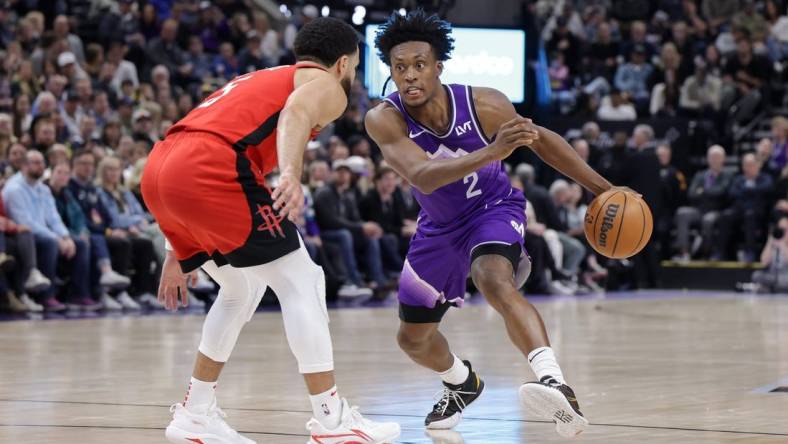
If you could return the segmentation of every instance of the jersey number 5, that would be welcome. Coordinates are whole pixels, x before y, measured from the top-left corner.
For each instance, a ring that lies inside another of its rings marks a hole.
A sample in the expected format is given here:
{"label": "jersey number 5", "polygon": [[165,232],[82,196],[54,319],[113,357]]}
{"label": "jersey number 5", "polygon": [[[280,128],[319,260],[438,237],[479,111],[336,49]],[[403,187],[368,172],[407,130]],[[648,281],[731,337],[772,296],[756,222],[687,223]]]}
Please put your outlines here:
{"label": "jersey number 5", "polygon": [[228,94],[242,81],[249,79],[253,74],[249,74],[244,76],[239,77],[228,83],[221,89],[221,94],[214,97],[206,100],[196,108],[206,108],[212,105],[222,98]]}
{"label": "jersey number 5", "polygon": [[466,192],[466,198],[469,199],[482,194],[482,189],[475,189],[479,179],[477,172],[473,172],[463,178],[463,183],[466,184],[470,183],[470,184]]}
{"label": "jersey number 5", "polygon": [[[225,85],[221,90],[221,94],[215,97],[209,99],[200,104],[197,108],[206,108],[214,104],[220,99],[228,94],[242,81],[247,80],[253,76],[254,72],[238,77]],[[267,71],[271,71],[287,67],[284,65],[265,69]]]}

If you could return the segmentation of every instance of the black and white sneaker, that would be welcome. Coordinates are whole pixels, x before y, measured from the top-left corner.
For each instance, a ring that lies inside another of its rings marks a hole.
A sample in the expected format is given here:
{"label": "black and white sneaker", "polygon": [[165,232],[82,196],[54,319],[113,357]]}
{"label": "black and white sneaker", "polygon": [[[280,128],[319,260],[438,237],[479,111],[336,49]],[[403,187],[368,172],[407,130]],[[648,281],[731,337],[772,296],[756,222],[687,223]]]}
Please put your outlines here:
{"label": "black and white sneaker", "polygon": [[425,426],[429,429],[450,429],[456,426],[462,418],[462,412],[469,405],[480,395],[484,388],[484,383],[473,370],[469,361],[465,360],[462,362],[469,368],[469,375],[466,381],[460,385],[454,385],[444,382],[444,388],[440,395],[440,399],[434,406],[432,412],[428,414],[425,420]]}
{"label": "black and white sneaker", "polygon": [[541,419],[554,421],[557,433],[564,437],[574,437],[583,432],[589,424],[588,420],[581,413],[573,390],[569,386],[559,383],[550,377],[544,377],[541,382],[529,382],[522,385],[519,390],[520,400],[526,411]]}

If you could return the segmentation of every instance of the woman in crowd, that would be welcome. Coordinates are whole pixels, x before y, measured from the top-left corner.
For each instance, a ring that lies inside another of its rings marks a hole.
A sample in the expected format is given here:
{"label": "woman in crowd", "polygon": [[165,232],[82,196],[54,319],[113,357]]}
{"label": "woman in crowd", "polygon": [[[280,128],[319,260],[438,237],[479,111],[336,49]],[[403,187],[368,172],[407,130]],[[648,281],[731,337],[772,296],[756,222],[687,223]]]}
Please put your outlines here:
{"label": "woman in crowd", "polygon": [[121,264],[115,263],[120,272],[127,270],[129,266],[133,265],[135,271],[132,283],[132,289],[139,295],[154,294],[156,286],[156,271],[159,267],[164,253],[164,237],[156,224],[152,223],[152,215],[146,213],[134,194],[121,183],[122,165],[119,158],[112,156],[107,156],[100,161],[97,169],[96,180],[96,185],[100,190],[100,199],[110,215],[110,225],[113,230],[121,230],[125,232],[131,243],[131,257],[118,260],[126,263]]}

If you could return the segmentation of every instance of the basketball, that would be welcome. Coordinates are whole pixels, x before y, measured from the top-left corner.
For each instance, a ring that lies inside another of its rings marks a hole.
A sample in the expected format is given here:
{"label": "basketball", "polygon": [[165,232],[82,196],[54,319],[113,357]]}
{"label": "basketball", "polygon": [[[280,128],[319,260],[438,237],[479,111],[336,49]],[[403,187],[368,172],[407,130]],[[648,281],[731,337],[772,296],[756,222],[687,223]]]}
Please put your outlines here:
{"label": "basketball", "polygon": [[599,195],[592,201],[587,210],[584,221],[584,229],[586,237],[591,246],[599,253],[607,257],[615,259],[623,259],[633,256],[642,250],[649,241],[652,234],[653,226],[652,214],[646,202],[634,193],[613,189]]}

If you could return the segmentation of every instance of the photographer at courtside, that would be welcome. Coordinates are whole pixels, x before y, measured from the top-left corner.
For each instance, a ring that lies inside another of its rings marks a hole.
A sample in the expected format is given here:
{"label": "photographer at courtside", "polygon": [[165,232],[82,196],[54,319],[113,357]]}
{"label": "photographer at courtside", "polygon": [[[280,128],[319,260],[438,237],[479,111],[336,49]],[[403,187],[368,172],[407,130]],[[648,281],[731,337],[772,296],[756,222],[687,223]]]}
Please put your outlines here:
{"label": "photographer at courtside", "polygon": [[788,217],[782,217],[774,228],[761,254],[761,262],[767,269],[756,271],[753,275],[753,280],[759,287],[758,292],[771,292],[775,293],[788,292]]}

